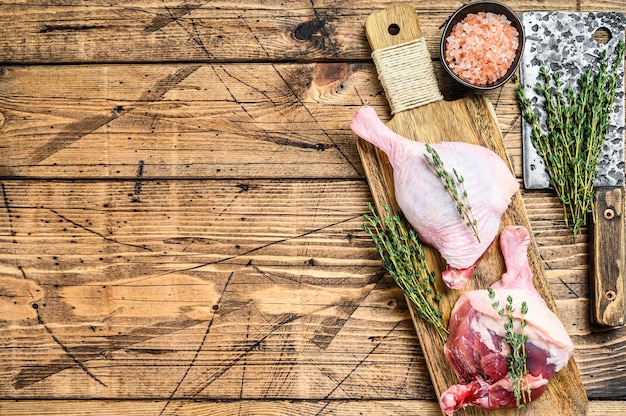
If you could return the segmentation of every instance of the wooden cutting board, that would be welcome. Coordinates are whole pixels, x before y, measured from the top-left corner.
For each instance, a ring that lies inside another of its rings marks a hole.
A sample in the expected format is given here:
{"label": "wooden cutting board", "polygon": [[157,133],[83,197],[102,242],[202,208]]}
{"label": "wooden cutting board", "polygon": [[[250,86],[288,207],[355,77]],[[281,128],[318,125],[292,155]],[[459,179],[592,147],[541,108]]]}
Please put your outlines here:
{"label": "wooden cutting board", "polygon": [[[441,100],[397,113],[387,124],[394,131],[408,138],[430,143],[445,141],[463,141],[487,147],[508,161],[494,110],[488,100],[481,96],[472,96],[449,102]],[[464,415],[565,415],[578,416],[587,414],[588,400],[573,358],[569,363],[549,384],[544,394],[524,410],[485,411],[474,407],[469,407],[458,413]],[[365,28],[368,40],[373,50],[403,43],[422,37],[416,14],[411,5],[398,5],[374,13],[367,18]],[[358,148],[377,211],[382,215],[382,204],[398,209],[395,201],[392,170],[385,154],[364,140],[358,139]],[[443,343],[427,323],[418,318],[413,304],[407,300],[413,321],[437,396],[458,381],[443,353]],[[499,246],[497,238],[485,254],[465,290],[485,288],[500,278],[506,270]],[[532,232],[528,255],[536,287],[552,311],[556,312],[556,306],[545,277]],[[501,227],[508,225],[522,225],[531,230],[526,211],[519,191],[502,218]],[[438,288],[443,298],[441,304],[446,324],[450,316],[450,312],[461,293],[446,288],[439,278]],[[436,250],[426,247],[429,266],[440,276],[445,264]]]}

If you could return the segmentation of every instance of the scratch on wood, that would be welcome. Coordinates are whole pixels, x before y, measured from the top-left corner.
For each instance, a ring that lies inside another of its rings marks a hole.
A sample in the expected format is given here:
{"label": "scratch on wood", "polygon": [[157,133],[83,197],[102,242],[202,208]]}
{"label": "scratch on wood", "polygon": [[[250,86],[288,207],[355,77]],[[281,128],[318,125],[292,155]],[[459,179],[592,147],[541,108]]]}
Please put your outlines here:
{"label": "scratch on wood", "polygon": [[188,18],[192,28],[189,29],[183,25],[180,19],[184,16],[188,15],[197,9],[203,6],[203,3],[189,4],[186,3],[180,6],[172,8],[167,6],[164,8],[168,15],[159,15],[153,19],[152,24],[144,28],[144,33],[150,34],[167,26],[174,22],[183,29],[189,36],[202,50],[207,57],[213,57],[213,55],[205,45],[198,29],[195,20],[192,18]]}
{"label": "scratch on wood", "polygon": [[153,251],[149,248],[144,245],[138,245],[127,243],[121,242],[114,239],[106,236],[101,233],[86,227],[78,223],[63,215],[54,209],[49,210],[63,220],[87,232],[95,235],[105,240],[113,243],[131,247],[137,248],[148,251]]}
{"label": "scratch on wood", "polygon": [[[260,94],[270,102],[275,108],[278,104],[273,101],[266,92],[252,85],[237,77],[230,72],[224,67],[220,65],[220,69],[227,75],[231,78],[243,85]],[[228,87],[224,82],[217,72],[216,74],[229,93],[233,101],[237,102],[234,96]]]}
{"label": "scratch on wood", "polygon": [[364,295],[359,299],[350,300],[348,304],[338,308],[342,315],[341,317],[333,316],[324,319],[321,324],[321,330],[315,334],[311,341],[322,350],[325,350],[335,338],[352,315],[360,305],[361,301],[368,295]]}
{"label": "scratch on wood", "polygon": [[[361,296],[356,299],[343,299],[335,314],[324,319],[321,324],[322,331],[316,333],[311,342],[318,346],[321,350],[325,350],[335,338],[361,303],[372,291],[377,286],[376,284],[384,277],[384,273],[378,273],[375,278],[367,283],[377,283],[362,291]],[[254,270],[266,277],[271,278],[267,274],[260,270],[258,267],[254,266]],[[311,258],[306,264],[312,266],[315,264]]]}
{"label": "scratch on wood", "polygon": [[172,88],[176,86],[203,66],[199,64],[191,65],[184,66],[173,73],[156,82],[152,87],[144,92],[139,99],[138,104],[150,103],[160,99]]}
{"label": "scratch on wood", "polygon": [[503,88],[500,88],[497,96],[495,100],[493,100],[493,104],[494,112],[497,110],[498,106],[499,102],[500,103],[503,92]]}
{"label": "scratch on wood", "polygon": [[[170,395],[168,399],[160,413],[162,416],[172,402],[173,399],[177,392],[180,388],[187,377],[190,371],[194,366],[197,360],[199,355],[205,344],[211,330],[215,315],[212,316],[207,325],[205,332],[201,341],[197,348],[194,356],[189,364],[186,369],[182,377],[177,384],[175,388]],[[234,272],[231,272],[227,280],[217,301],[217,305],[219,305],[223,299],[225,293],[234,274]]]}
{"label": "scratch on wood", "polygon": [[245,18],[243,14],[240,17],[244,24],[248,30],[252,35],[255,41],[260,47],[267,57],[267,59],[271,57],[267,50],[266,50],[256,34],[256,33],[250,26]]}
{"label": "scratch on wood", "polygon": [[[227,91],[231,98],[233,102],[238,103],[239,107],[248,117],[252,122],[256,122],[254,118],[248,111],[246,107],[240,102],[237,99],[227,84],[224,80],[220,75],[214,66],[212,66],[214,72],[216,76]],[[273,137],[262,126],[261,129],[262,133],[266,136],[268,141],[273,141]],[[277,105],[263,92],[255,88],[253,89],[256,91],[261,92],[262,95],[270,101],[275,107]],[[229,73],[227,72],[223,66],[220,66],[220,69],[227,75],[241,82],[241,81],[234,77]],[[250,86],[248,85],[244,83],[244,85]]]}
{"label": "scratch on wood", "polygon": [[517,114],[513,120],[509,125],[507,129],[503,133],[503,138],[506,138],[520,119],[521,118],[521,114]]}
{"label": "scratch on wood", "polygon": [[[295,343],[291,338],[288,332],[280,335],[279,345],[277,347],[281,353],[274,360],[274,364],[271,371],[268,372],[265,378],[265,382],[260,395],[262,399],[272,398],[279,394],[283,387],[289,387],[290,377],[296,367],[297,357],[297,351]],[[283,365],[288,362],[287,366]]]}
{"label": "scratch on wood", "polygon": [[[334,392],[338,390],[348,378],[350,378],[359,367],[373,354],[388,337],[402,322],[397,322],[385,335],[378,343],[376,343],[370,351],[348,372],[343,379],[339,381],[335,387],[328,393],[326,395],[323,400],[329,400]],[[321,415],[330,402],[326,402],[322,409],[316,415]]]}
{"label": "scratch on wood", "polygon": [[[241,193],[247,192],[250,188],[248,184],[241,183],[235,186],[241,190],[232,197],[232,198],[216,216],[216,218],[220,218],[226,213],[239,197]],[[213,222],[212,222],[207,224],[207,228],[213,226]],[[195,238],[191,243],[202,240],[196,239]],[[206,241],[210,241],[212,240],[204,239]],[[182,241],[180,238],[178,241]]]}
{"label": "scratch on wood", "polygon": [[337,150],[342,157],[353,169],[358,176],[359,170],[352,162],[318,121],[314,115],[305,103],[301,100],[300,96],[296,93],[290,84],[276,68],[274,64],[272,67],[298,102],[301,107],[306,111],[313,121],[320,129],[328,140]]}
{"label": "scratch on wood", "polygon": [[270,275],[256,266],[252,266],[252,269],[257,273],[263,277],[269,280],[270,279],[271,279]]}
{"label": "scratch on wood", "polygon": [[160,80],[151,88],[142,94],[139,100],[132,105],[124,108],[120,111],[121,106],[116,106],[113,110],[105,114],[88,117],[68,125],[58,134],[49,141],[36,149],[31,157],[27,162],[27,165],[33,166],[47,159],[56,153],[61,150],[107,124],[131,110],[158,100],[162,98],[170,89],[181,82],[198,69],[202,65],[189,65],[179,69],[175,73],[171,74]]}
{"label": "scratch on wood", "polygon": [[[317,143],[313,144],[304,142],[299,140],[294,140],[286,138],[277,138],[272,136],[266,129],[261,127],[261,131],[264,135],[265,138],[260,138],[262,140],[284,146],[290,146],[298,148],[311,149],[322,151],[329,147],[321,143]],[[235,76],[223,67],[219,68],[229,77],[243,85],[260,94],[267,99],[268,103],[275,107],[279,105],[264,91],[246,82]],[[242,103],[237,100],[228,86],[215,70],[214,71],[218,78],[228,92],[234,102],[238,104],[244,113],[249,117],[252,122],[255,122],[255,120]]]}
{"label": "scratch on wood", "polygon": [[[286,325],[299,319],[303,316],[296,314],[284,314],[278,317],[278,321],[260,338],[250,345],[240,354],[227,362],[224,362],[220,369],[208,377],[203,383],[193,387],[193,391],[186,393],[185,398],[193,399],[236,365],[252,353],[271,336]],[[179,408],[184,405],[184,402],[177,400],[173,400],[175,392],[170,395],[170,398],[161,412],[160,416],[164,415],[166,411],[170,408],[168,414],[177,414],[177,409],[171,409],[175,406]],[[177,391],[180,387],[180,383],[176,389]]]}
{"label": "scratch on wood", "polygon": [[107,385],[97,377],[86,367],[84,363],[77,359],[77,357],[72,353],[70,349],[59,340],[48,325],[46,325],[38,309],[38,305],[33,303],[33,308],[37,311],[37,315],[38,323],[44,327],[44,328],[53,340],[64,352],[69,359],[81,369],[84,373],[104,387],[107,387]]}
{"label": "scratch on wood", "polygon": [[253,265],[250,262],[250,264],[246,266],[251,266],[255,273],[256,273],[261,276],[265,279],[270,283],[272,284],[277,283],[277,282],[286,280],[289,281],[295,281],[295,278],[291,279],[292,278],[286,278],[282,276],[274,275],[263,270],[258,267]]}
{"label": "scratch on wood", "polygon": [[[143,344],[147,340],[160,336],[165,335],[193,327],[200,324],[205,321],[195,319],[181,322],[180,321],[164,322],[157,326],[142,328],[134,330],[127,334],[123,334],[110,339],[106,346],[101,348],[97,346],[81,345],[81,352],[85,351],[81,356],[83,363],[92,359],[101,358],[102,354],[107,354],[108,352]],[[41,365],[34,365],[22,367],[19,372],[14,383],[14,388],[18,390],[29,386],[67,369],[72,367],[76,364],[65,359],[60,359]],[[74,357],[79,361],[78,357]]]}
{"label": "scratch on wood", "polygon": [[[18,265],[17,267],[20,272],[22,276],[22,278],[27,279],[26,273],[21,265]],[[34,298],[33,294],[31,292],[31,298]]]}
{"label": "scratch on wood", "polygon": [[359,216],[352,217],[315,229],[303,233],[293,237],[285,238],[274,241],[268,243],[251,249],[239,254],[226,257],[215,261],[207,262],[180,270],[172,270],[166,274],[173,273],[186,272],[203,268],[210,265],[219,264],[235,259],[240,258],[263,249],[278,244],[299,239],[316,233],[343,223],[348,222],[361,217]]}
{"label": "scratch on wood", "polygon": [[151,24],[145,27],[143,31],[146,34],[152,33],[165,27],[172,23],[177,22],[181,18],[189,14],[195,10],[203,6],[204,2],[199,2],[190,4],[184,3],[182,6],[172,7],[165,6],[164,9],[167,14],[159,14],[153,18]]}
{"label": "scratch on wood", "polygon": [[4,183],[0,183],[0,186],[2,190],[4,205],[7,215],[9,230],[11,236],[15,236],[16,232],[13,227],[13,217],[12,212],[9,201],[8,195]]}
{"label": "scratch on wood", "polygon": [[[0,187],[2,191],[3,199],[5,208],[7,213],[7,220],[9,228],[9,232],[10,236],[14,236],[18,233],[14,230],[13,221],[13,215],[8,194],[4,183],[0,183]],[[16,255],[15,264],[16,262],[16,267],[24,280],[29,280],[27,275],[23,267],[19,263],[17,256]],[[35,296],[31,291],[30,285],[26,287],[31,299],[31,302],[34,302]],[[17,245],[17,240],[13,239],[12,243]]]}
{"label": "scratch on wood", "polygon": [[359,92],[357,87],[355,85],[354,88],[355,93],[358,98],[360,102],[361,106],[365,105],[365,103]]}
{"label": "scratch on wood", "polygon": [[198,30],[195,20],[190,19],[191,26],[191,30],[187,29],[181,25],[187,32],[195,43],[198,45],[207,57],[212,58],[213,55],[208,49],[205,45],[201,35]]}
{"label": "scratch on wood", "polygon": [[217,214],[218,218],[225,214],[235,202],[239,197],[242,193],[249,191],[250,188],[248,184],[241,183],[236,185],[236,187],[241,190],[236,194],[233,197],[226,205],[223,210]]}
{"label": "scratch on wood", "polygon": [[385,277],[385,273],[377,273],[368,281],[369,288],[364,287],[359,298],[351,299],[343,299],[335,314],[324,319],[321,325],[322,330],[313,337],[312,342],[317,345],[320,349],[325,350],[335,338],[353,314],[358,308],[366,297],[377,287],[379,282]]}
{"label": "scratch on wood", "polygon": [[570,292],[572,294],[576,297],[574,298],[578,298],[580,297],[573,288],[560,277],[558,277],[559,280]]}
{"label": "scratch on wood", "polygon": [[105,323],[112,318],[117,315],[124,312],[125,308],[123,307],[119,307],[112,311],[101,319],[100,323]]}
{"label": "scratch on wood", "polygon": [[115,111],[107,114],[88,117],[82,120],[69,124],[63,131],[58,134],[51,140],[35,149],[33,156],[27,161],[27,165],[34,166],[75,142],[79,140],[118,117]]}
{"label": "scratch on wood", "polygon": [[[247,362],[244,362],[242,367],[239,390],[239,399],[242,400],[247,372]],[[248,316],[246,322],[247,322],[245,334],[244,339],[244,343],[248,343],[249,341],[251,325],[250,324],[251,312],[252,311],[248,310]]]}

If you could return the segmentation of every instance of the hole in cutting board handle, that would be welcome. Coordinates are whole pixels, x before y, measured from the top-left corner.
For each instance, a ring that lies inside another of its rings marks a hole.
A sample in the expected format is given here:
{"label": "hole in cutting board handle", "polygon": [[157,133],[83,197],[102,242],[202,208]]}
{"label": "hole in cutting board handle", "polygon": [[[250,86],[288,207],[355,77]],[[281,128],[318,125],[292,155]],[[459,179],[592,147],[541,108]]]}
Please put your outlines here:
{"label": "hole in cutting board handle", "polygon": [[388,26],[388,33],[393,36],[395,36],[399,34],[400,32],[400,26],[397,24],[393,23]]}
{"label": "hole in cutting board handle", "polygon": [[602,27],[600,27],[594,32],[593,37],[596,42],[600,44],[604,44],[608,43],[611,39],[612,35],[609,29]]}

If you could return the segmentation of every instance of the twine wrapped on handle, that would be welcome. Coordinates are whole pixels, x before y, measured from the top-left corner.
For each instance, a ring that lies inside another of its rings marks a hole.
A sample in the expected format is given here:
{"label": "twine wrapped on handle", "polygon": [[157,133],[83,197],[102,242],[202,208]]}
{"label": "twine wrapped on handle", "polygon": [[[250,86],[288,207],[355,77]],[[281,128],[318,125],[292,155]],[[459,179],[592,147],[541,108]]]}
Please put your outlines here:
{"label": "twine wrapped on handle", "polygon": [[410,109],[443,99],[438,86],[425,38],[421,37],[411,41],[373,51],[372,56],[377,69],[379,79],[386,93],[392,115]]}

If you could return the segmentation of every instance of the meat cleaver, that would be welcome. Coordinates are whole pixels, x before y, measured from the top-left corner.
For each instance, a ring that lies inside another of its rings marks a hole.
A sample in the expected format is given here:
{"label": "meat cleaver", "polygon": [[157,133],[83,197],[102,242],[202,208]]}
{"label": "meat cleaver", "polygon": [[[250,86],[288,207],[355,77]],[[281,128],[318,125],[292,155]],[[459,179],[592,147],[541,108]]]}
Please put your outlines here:
{"label": "meat cleaver", "polygon": [[[625,323],[626,300],[624,291],[624,263],[625,259],[624,226],[624,67],[622,62],[619,67],[618,93],[610,118],[611,126],[604,143],[598,164],[590,235],[591,317],[593,323],[605,326],[619,326]],[[576,87],[576,83],[586,68],[597,66],[600,52],[606,49],[610,55],[619,41],[624,41],[624,30],[626,18],[622,13],[612,12],[587,13],[573,12],[523,12],[521,18],[526,35],[525,51],[520,66],[521,80],[524,84],[527,97],[533,102],[542,100],[534,87],[540,79],[539,70],[542,65],[553,71],[558,71],[565,87]],[[537,153],[530,140],[531,128],[526,121],[522,122],[524,182],[526,189],[544,189],[549,187],[549,182],[542,158]],[[533,108],[542,121],[545,117],[545,110],[541,104]]]}

